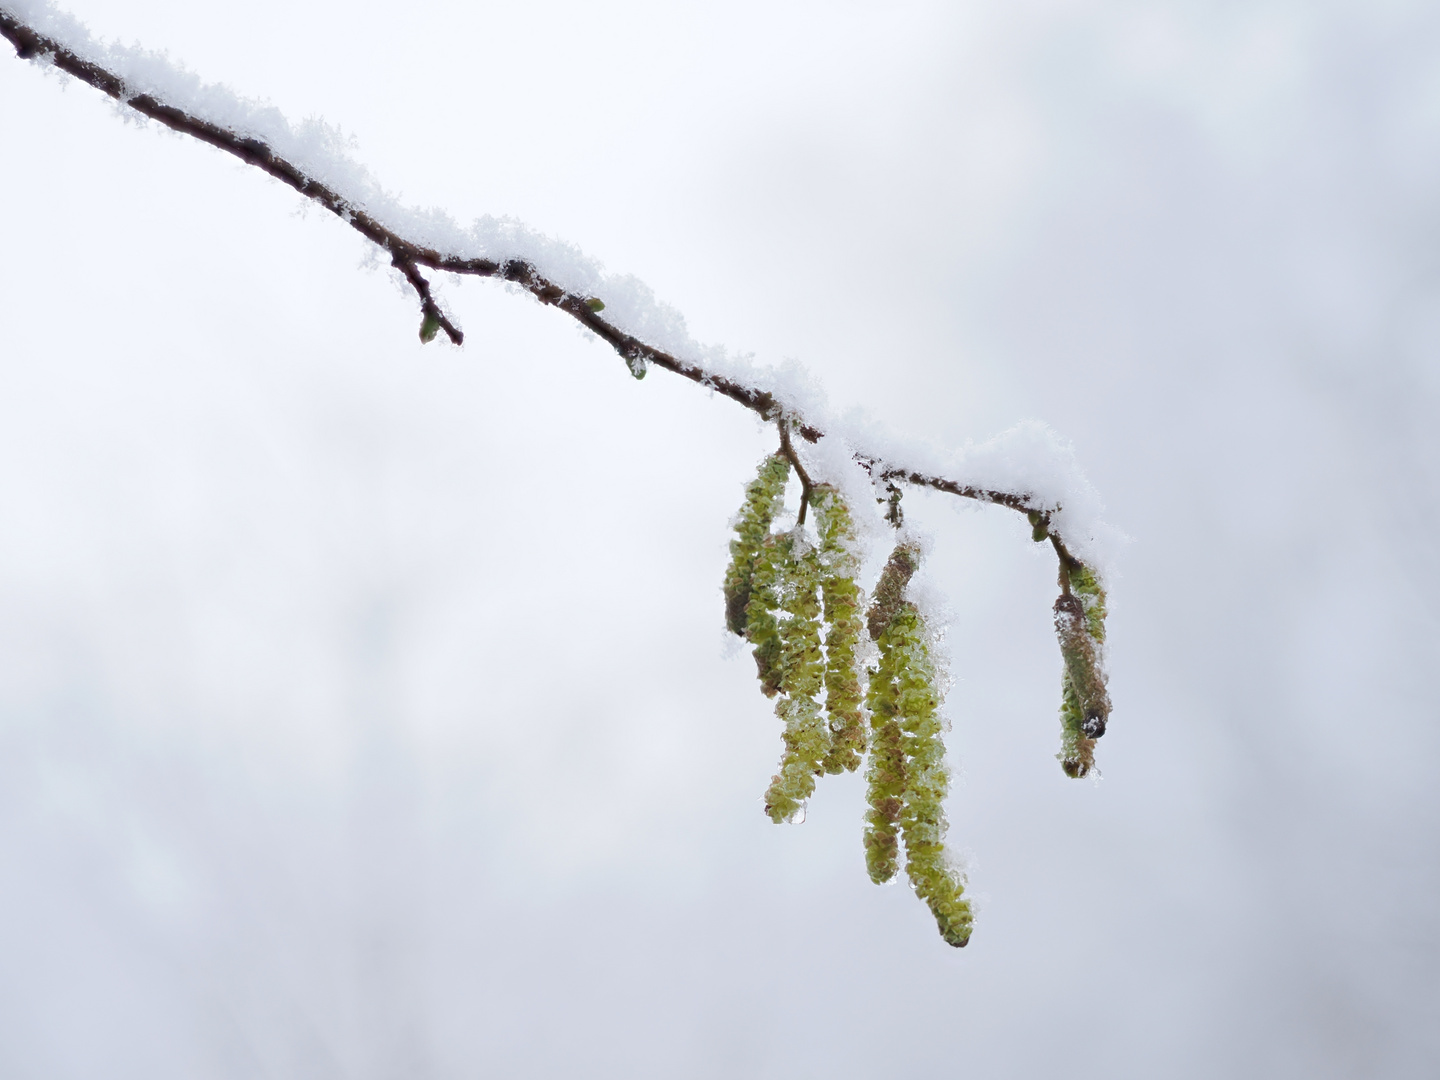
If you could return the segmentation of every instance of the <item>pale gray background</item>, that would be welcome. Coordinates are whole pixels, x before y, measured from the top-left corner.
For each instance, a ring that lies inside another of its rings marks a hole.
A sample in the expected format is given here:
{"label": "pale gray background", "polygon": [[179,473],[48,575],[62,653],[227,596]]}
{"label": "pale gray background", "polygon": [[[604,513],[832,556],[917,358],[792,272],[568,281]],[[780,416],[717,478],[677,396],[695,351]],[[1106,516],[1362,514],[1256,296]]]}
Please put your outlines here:
{"label": "pale gray background", "polygon": [[724,655],[719,590],[729,518],[769,437],[747,413],[660,372],[636,385],[615,356],[533,302],[474,281],[446,289],[468,346],[417,346],[417,310],[342,225],[219,152],[129,121],[93,91],[0,57],[0,1075],[9,1078],[848,1077],[1416,1077],[1434,1075],[1440,1008],[1437,481],[1440,477],[1440,16],[1426,3],[453,3],[73,1],[94,31],[164,49],[204,76],[353,132],[361,159],[408,200],[468,216],[509,212],[645,279],[688,315],[697,338],[810,367],[833,401],[951,447],[1036,417],[1064,432],[1130,538],[1113,591],[1113,719],[1098,784],[1066,781],[1055,762],[1058,659],[1048,624],[1054,566],[1013,515],[912,497],[953,605],[954,835],[983,906],[972,945],[953,952],[908,890],[865,880],[857,778],[826,780],[801,827],[771,827],[758,805],[780,742],[745,658]]}

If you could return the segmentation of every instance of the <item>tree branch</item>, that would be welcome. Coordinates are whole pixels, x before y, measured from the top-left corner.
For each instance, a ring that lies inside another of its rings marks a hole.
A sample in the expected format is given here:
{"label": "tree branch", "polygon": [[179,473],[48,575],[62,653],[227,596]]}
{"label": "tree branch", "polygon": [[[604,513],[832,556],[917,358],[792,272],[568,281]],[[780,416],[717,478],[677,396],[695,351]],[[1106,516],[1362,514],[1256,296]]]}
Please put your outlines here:
{"label": "tree branch", "polygon": [[[796,417],[782,416],[774,392],[745,384],[675,356],[630,335],[600,315],[604,305],[598,299],[572,293],[544,277],[532,263],[518,259],[465,258],[431,248],[400,235],[258,139],[245,137],[148,94],[134,94],[121,76],[38,31],[0,7],[0,35],[12,42],[20,58],[42,60],[165,126],[231,154],[285,184],[331,212],[384,251],[418,295],[423,318],[420,336],[428,342],[441,328],[455,345],[463,343],[463,332],[442,312],[420,267],[482,278],[498,278],[520,285],[542,303],[561,310],[604,341],[633,367],[652,364],[706,387],[757,413],[763,420],[780,420],[782,444],[809,492],[808,479],[790,445],[789,426],[810,443],[818,442],[826,433]],[[1062,587],[1068,580],[1068,568],[1081,564],[1048,529],[1050,516],[1058,507],[1041,505],[1032,493],[987,489],[901,467],[857,451],[854,459],[877,481],[899,481],[1009,508],[1045,522],[1035,539],[1050,538],[1060,559]]]}

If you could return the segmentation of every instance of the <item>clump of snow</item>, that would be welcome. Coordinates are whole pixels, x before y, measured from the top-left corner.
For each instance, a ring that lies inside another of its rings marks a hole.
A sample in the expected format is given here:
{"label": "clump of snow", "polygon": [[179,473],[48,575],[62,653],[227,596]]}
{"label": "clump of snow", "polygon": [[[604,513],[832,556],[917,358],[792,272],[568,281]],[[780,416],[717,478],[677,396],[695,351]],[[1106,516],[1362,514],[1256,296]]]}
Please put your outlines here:
{"label": "clump of snow", "polygon": [[946,479],[961,485],[1026,496],[1037,508],[1051,512],[1050,528],[1074,555],[1096,569],[1103,579],[1112,575],[1116,551],[1124,539],[1123,534],[1105,521],[1103,501],[1078,464],[1071,443],[1039,420],[1026,420],[984,442],[967,441],[959,450],[945,451],[925,442],[889,432],[865,418],[852,415],[843,424],[856,453],[875,459],[877,476],[889,467]]}

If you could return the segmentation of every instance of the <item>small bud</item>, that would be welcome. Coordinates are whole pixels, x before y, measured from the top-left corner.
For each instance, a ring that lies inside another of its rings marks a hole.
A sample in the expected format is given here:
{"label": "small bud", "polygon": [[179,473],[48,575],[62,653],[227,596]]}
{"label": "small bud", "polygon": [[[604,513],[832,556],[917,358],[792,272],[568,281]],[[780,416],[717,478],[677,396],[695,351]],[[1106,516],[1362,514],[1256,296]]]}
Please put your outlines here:
{"label": "small bud", "polygon": [[585,305],[592,313],[598,313],[604,310],[606,306],[603,301],[594,297],[585,299]]}
{"label": "small bud", "polygon": [[419,334],[422,344],[428,344],[435,338],[441,327],[440,319],[430,312],[426,312],[422,321]]}

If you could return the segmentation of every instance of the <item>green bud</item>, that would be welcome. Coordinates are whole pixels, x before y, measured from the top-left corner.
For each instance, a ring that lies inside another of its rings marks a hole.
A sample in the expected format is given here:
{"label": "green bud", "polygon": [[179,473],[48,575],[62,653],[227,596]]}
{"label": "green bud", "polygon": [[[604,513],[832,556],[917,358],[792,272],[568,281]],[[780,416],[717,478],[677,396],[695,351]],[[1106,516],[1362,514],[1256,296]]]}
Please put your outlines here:
{"label": "green bud", "polygon": [[593,313],[598,313],[604,310],[606,306],[602,300],[592,297],[584,301],[586,307]]}
{"label": "green bud", "polygon": [[428,344],[434,339],[441,328],[441,322],[433,313],[426,312],[422,320],[419,335],[422,344]]}

